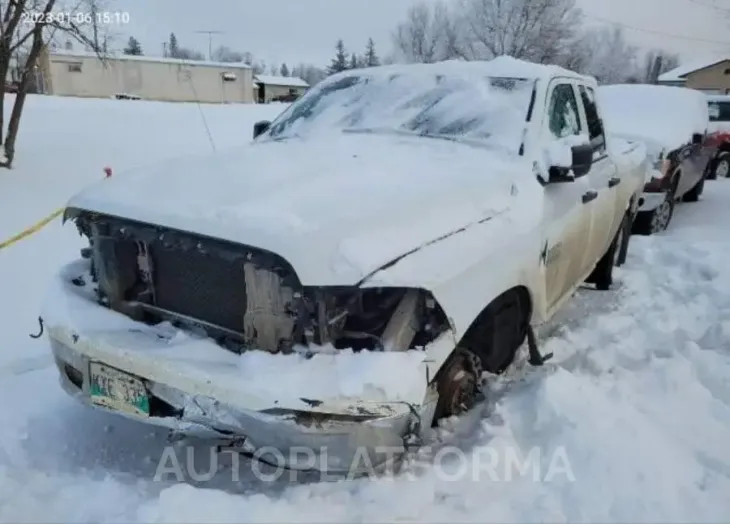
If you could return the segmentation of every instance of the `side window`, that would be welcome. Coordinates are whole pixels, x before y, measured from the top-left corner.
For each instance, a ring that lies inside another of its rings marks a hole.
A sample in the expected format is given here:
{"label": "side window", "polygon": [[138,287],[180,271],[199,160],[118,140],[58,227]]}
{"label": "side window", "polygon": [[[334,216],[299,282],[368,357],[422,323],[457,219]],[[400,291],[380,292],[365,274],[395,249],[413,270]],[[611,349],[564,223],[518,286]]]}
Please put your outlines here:
{"label": "side window", "polygon": [[550,132],[557,138],[561,138],[572,135],[577,135],[581,133],[581,126],[577,102],[573,88],[571,84],[559,84],[554,89],[551,96],[548,111]]}
{"label": "side window", "polygon": [[710,121],[718,122],[725,122],[730,121],[730,103],[717,101],[711,101],[708,105]]}
{"label": "side window", "polygon": [[593,89],[580,85],[579,90],[581,96],[581,100],[584,106],[590,139],[595,151],[600,152],[605,151],[605,137],[603,125],[598,113],[597,108],[595,94]]}

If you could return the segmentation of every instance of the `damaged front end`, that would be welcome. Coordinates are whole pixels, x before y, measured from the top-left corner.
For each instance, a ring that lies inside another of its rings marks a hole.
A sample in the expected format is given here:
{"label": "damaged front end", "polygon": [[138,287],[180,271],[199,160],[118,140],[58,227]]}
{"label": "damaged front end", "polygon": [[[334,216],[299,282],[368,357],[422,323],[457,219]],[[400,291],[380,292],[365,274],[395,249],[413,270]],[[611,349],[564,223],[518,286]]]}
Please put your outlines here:
{"label": "damaged front end", "polygon": [[[342,350],[388,352],[436,348],[440,354],[448,354],[454,346],[449,320],[429,291],[415,288],[376,288],[303,286],[291,265],[275,253],[190,233],[70,208],[64,218],[74,220],[79,231],[89,239],[90,246],[82,251],[88,276],[69,285],[84,289],[87,302],[104,306],[98,311],[120,313],[153,331],[131,329],[135,333],[95,332],[89,336],[62,325],[49,325],[49,337],[66,392],[85,403],[95,405],[90,394],[95,379],[89,368],[99,362],[136,379],[150,398],[144,414],[117,411],[122,415],[169,428],[177,433],[244,440],[249,447],[288,450],[304,447],[317,454],[316,470],[349,471],[354,456],[365,451],[371,464],[381,463],[420,440],[423,430],[431,425],[439,397],[434,375],[426,363],[423,379],[423,396],[412,402],[300,398],[297,404],[245,397],[228,383],[216,383],[190,376],[173,361],[155,362],[157,351],[133,350],[136,339],[144,346],[164,349],[164,333],[156,327],[170,323],[183,331],[200,334],[229,351],[220,354],[235,366],[239,354],[255,350],[284,354],[296,352],[307,357],[320,352]],[[289,467],[299,466],[286,460]]]}
{"label": "damaged front end", "polygon": [[251,349],[288,353],[297,347],[330,346],[336,349],[391,351],[425,346],[450,329],[447,317],[430,292],[413,288],[303,287],[292,266],[277,254],[251,247],[109,216],[69,209],[64,219],[74,219],[79,231],[90,240],[91,249],[86,252],[92,262],[92,275],[96,283],[99,303],[134,319],[149,324],[168,321],[185,328],[201,329],[221,346],[238,353]]}

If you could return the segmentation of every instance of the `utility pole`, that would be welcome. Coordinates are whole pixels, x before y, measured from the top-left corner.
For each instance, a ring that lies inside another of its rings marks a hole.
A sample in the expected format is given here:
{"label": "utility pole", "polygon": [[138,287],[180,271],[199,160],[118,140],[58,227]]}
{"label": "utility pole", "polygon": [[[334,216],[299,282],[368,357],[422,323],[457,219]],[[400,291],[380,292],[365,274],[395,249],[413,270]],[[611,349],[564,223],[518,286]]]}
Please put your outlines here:
{"label": "utility pole", "polygon": [[195,31],[196,33],[201,34],[207,34],[208,36],[209,42],[208,57],[209,61],[212,61],[212,35],[217,34],[215,35],[224,34],[222,33],[224,32],[220,31],[198,30],[200,31]]}
{"label": "utility pole", "polygon": [[663,62],[661,53],[656,58],[652,69],[651,78],[651,84],[658,84],[658,79],[662,66],[662,62]]}

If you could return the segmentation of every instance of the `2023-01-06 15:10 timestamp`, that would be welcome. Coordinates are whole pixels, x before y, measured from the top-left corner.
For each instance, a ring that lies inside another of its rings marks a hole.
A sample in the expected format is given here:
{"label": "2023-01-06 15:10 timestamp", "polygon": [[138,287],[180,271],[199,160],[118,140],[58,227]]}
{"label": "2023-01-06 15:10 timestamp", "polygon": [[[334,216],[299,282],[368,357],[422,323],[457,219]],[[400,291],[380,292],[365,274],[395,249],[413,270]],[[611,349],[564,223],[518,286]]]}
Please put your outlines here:
{"label": "2023-01-06 15:10 timestamp", "polygon": [[22,14],[21,19],[21,23],[34,25],[39,24],[74,24],[79,26],[84,25],[111,25],[116,24],[120,25],[129,23],[131,18],[129,13],[125,11],[99,11],[94,13],[77,11],[67,12],[60,11],[40,12],[29,11]]}

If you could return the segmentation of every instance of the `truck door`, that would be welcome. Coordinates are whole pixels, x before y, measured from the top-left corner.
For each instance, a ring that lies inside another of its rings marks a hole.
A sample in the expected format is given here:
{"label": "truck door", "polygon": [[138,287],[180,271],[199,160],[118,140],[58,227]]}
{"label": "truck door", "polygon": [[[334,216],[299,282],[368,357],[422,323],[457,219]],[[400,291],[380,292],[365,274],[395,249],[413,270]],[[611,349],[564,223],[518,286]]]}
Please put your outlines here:
{"label": "truck door", "polygon": [[607,251],[623,219],[622,196],[622,178],[616,164],[608,153],[604,127],[598,111],[595,94],[592,88],[579,83],[577,87],[580,95],[580,106],[582,114],[593,150],[593,163],[587,177],[591,190],[597,193],[594,204],[591,208],[591,216],[590,237],[584,260],[584,272],[590,272],[598,261]]}
{"label": "truck door", "polygon": [[[545,187],[545,237],[540,257],[545,271],[545,295],[548,317],[559,306],[562,300],[580,284],[584,265],[584,250],[589,239],[590,227],[590,209],[593,204],[587,177],[580,177],[571,182],[551,184]],[[548,89],[546,114],[541,135],[545,143],[571,135],[581,135],[584,131],[580,116],[577,97],[571,81],[567,79],[555,79]]]}

